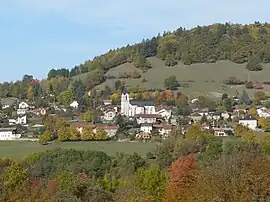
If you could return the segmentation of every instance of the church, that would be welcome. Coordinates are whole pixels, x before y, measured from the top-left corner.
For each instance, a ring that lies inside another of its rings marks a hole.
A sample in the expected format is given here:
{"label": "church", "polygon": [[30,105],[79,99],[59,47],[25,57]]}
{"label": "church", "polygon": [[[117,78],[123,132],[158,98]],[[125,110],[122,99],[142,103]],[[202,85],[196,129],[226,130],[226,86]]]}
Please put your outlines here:
{"label": "church", "polygon": [[143,101],[134,100],[130,99],[129,96],[128,92],[126,87],[124,87],[122,92],[121,99],[121,114],[128,117],[135,117],[136,115],[143,114],[156,114],[154,102],[150,101],[146,101],[142,100]]}

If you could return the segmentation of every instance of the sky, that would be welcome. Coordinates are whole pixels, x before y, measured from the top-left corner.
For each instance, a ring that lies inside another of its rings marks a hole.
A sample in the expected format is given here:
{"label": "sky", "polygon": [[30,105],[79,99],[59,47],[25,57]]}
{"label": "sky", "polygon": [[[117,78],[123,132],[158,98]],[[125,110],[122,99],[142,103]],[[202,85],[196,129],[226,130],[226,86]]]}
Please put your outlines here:
{"label": "sky", "polygon": [[45,78],[49,70],[53,68],[73,68],[74,66],[101,54],[118,47],[139,42],[146,38],[150,38],[166,31],[171,31],[181,27],[191,28],[200,25],[208,25],[206,24],[229,22],[247,24],[255,21],[266,22],[270,22],[270,16],[269,12],[270,0],[228,0],[224,1],[210,0],[191,0],[187,1],[175,0],[80,0],[0,0],[0,23],[1,27],[0,32],[0,82],[7,81],[14,81],[22,78],[26,74],[30,74],[39,79]]}

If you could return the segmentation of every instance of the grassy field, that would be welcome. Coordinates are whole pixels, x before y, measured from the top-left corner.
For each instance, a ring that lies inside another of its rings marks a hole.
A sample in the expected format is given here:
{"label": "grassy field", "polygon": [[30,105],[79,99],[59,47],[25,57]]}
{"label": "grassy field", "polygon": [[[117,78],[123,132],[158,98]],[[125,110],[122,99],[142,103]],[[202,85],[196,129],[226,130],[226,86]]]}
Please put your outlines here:
{"label": "grassy field", "polygon": [[20,141],[0,141],[0,157],[4,158],[8,158],[20,159],[32,153],[37,152],[41,152],[45,151],[49,149],[60,148],[72,148],[78,150],[88,150],[103,151],[107,153],[108,155],[113,156],[118,152],[122,152],[130,154],[136,152],[141,155],[145,156],[147,152],[154,151],[157,145],[153,143],[131,142],[112,142],[114,141],[106,142],[77,142],[55,143],[50,145],[44,146],[40,145],[38,142]]}
{"label": "grassy field", "polygon": [[[148,58],[153,68],[142,74],[142,78],[138,79],[120,79],[127,84],[132,87],[151,88],[164,88],[164,80],[170,76],[176,76],[181,84],[188,83],[190,87],[181,87],[180,90],[185,93],[191,97],[194,97],[201,94],[212,96],[217,93],[223,93],[225,92],[232,95],[238,90],[238,92],[242,92],[244,86],[233,87],[224,85],[223,81],[229,77],[234,76],[244,81],[250,79],[250,81],[257,81],[261,82],[270,80],[268,75],[270,75],[270,64],[263,64],[263,71],[255,72],[248,72],[245,68],[245,64],[236,64],[229,61],[219,61],[215,63],[207,64],[193,64],[189,66],[183,64],[179,62],[179,64],[173,67],[166,67],[163,61],[155,57]],[[119,76],[119,72],[130,72],[136,69],[132,65],[127,63],[119,66],[110,70],[107,75]],[[104,83],[97,87],[103,89],[107,85],[113,88],[115,79],[109,79]],[[141,83],[144,77],[147,81],[146,83]],[[247,90],[252,95],[254,92],[254,90]],[[266,91],[270,92],[270,89],[265,88],[265,92]]]}

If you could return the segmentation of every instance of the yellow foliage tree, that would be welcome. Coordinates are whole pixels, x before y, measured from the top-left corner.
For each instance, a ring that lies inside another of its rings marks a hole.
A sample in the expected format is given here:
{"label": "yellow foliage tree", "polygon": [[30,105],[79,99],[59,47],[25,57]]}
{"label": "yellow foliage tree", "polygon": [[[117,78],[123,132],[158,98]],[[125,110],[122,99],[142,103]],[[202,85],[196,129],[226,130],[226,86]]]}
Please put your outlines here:
{"label": "yellow foliage tree", "polygon": [[254,107],[250,108],[250,109],[248,113],[250,115],[256,118],[258,118],[258,114],[256,109],[257,108]]}
{"label": "yellow foliage tree", "polygon": [[265,117],[260,117],[258,121],[258,123],[259,127],[264,128]]}
{"label": "yellow foliage tree", "polygon": [[96,131],[96,132],[95,136],[96,140],[104,140],[108,138],[107,133],[104,129],[98,128]]}
{"label": "yellow foliage tree", "polygon": [[88,128],[84,128],[82,132],[81,139],[81,140],[86,141],[93,140],[94,138],[94,133],[92,128],[90,127],[86,127]]}

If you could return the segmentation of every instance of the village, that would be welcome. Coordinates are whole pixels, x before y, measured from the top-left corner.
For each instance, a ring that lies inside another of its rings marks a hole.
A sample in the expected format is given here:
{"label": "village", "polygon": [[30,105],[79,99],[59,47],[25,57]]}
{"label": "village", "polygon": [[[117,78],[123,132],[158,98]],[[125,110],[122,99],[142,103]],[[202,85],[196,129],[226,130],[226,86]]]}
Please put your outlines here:
{"label": "village", "polygon": [[[235,129],[239,124],[257,132],[269,131],[267,121],[270,116],[270,109],[266,109],[268,101],[266,97],[260,95],[264,92],[258,91],[261,98],[259,105],[251,104],[251,100],[245,92],[241,95],[230,98],[226,94],[222,95],[221,102],[225,102],[229,99],[234,101],[224,108],[211,109],[208,107],[200,107],[199,103],[202,97],[200,97],[190,100],[185,108],[186,113],[179,113],[179,109],[174,106],[162,105],[158,105],[150,100],[137,100],[130,97],[127,86],[124,86],[121,93],[120,104],[115,104],[110,100],[103,100],[101,105],[92,108],[100,113],[92,113],[88,119],[81,119],[78,111],[79,105],[77,101],[72,101],[69,106],[69,109],[63,106],[53,103],[48,107],[36,108],[33,102],[29,102],[17,99],[7,98],[1,100],[1,117],[0,140],[29,140],[36,141],[44,132],[44,127],[43,118],[47,116],[52,116],[69,117],[66,121],[72,128],[76,129],[79,135],[82,135],[84,129],[89,127],[93,128],[94,133],[98,129],[102,130],[107,135],[105,139],[118,140],[126,139],[127,140],[134,140],[167,139],[175,130],[184,135],[188,129],[190,125],[199,125],[202,131],[208,131],[215,136],[229,136],[234,135]],[[242,98],[242,103],[239,102]]]}

